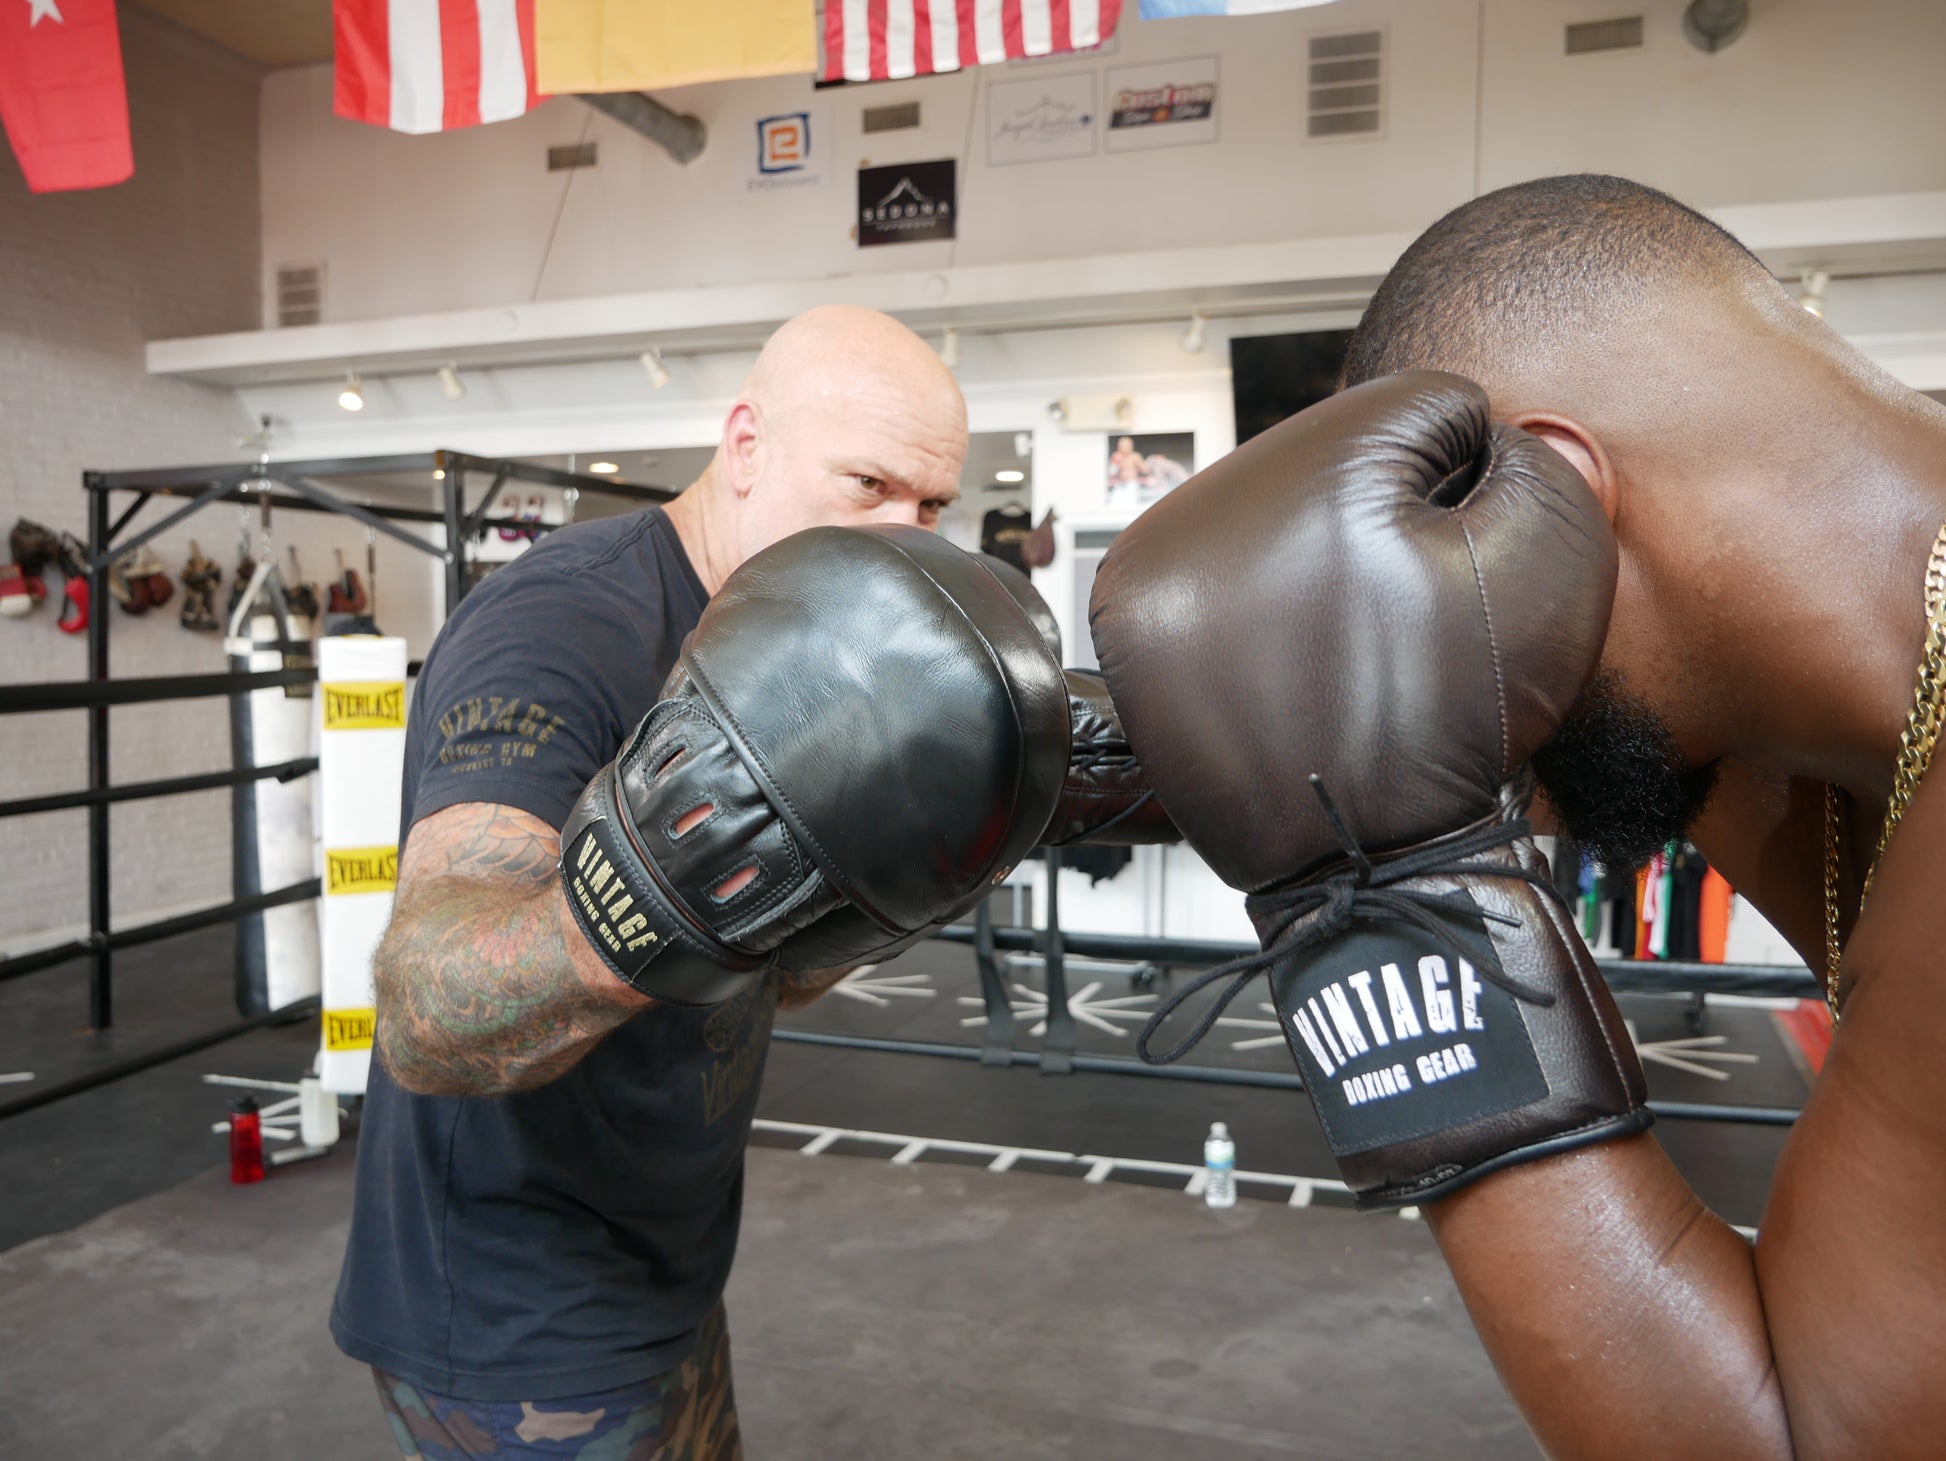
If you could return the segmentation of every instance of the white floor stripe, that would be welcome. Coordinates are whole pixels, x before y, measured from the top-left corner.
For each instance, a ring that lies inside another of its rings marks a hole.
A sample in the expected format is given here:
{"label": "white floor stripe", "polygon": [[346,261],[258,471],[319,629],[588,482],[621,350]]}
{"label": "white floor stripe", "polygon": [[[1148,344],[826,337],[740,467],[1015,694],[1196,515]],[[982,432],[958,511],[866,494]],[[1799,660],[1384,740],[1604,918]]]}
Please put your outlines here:
{"label": "white floor stripe", "polygon": [[[1146,1159],[1024,1148],[946,1138],[932,1138],[758,1118],[753,1123],[753,1130],[808,1139],[797,1151],[804,1156],[819,1156],[841,1139],[888,1147],[887,1160],[896,1165],[912,1165],[930,1151],[946,1151],[991,1157],[986,1170],[1005,1173],[1024,1159],[1086,1167],[1082,1180],[1097,1185],[1112,1179],[1118,1173],[1151,1173],[1183,1177],[1185,1194],[1201,1196],[1207,1181],[1207,1169],[1199,1165]],[[1345,1192],[1350,1190],[1339,1180],[1244,1170],[1236,1172],[1237,1181],[1290,1188],[1289,1206],[1308,1207],[1316,1190]]]}

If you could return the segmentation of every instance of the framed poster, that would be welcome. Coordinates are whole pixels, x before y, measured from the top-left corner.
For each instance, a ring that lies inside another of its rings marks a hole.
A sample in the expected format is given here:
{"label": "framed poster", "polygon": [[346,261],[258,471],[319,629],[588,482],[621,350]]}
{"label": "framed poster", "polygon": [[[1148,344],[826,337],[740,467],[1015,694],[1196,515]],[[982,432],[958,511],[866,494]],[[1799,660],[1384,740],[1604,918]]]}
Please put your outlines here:
{"label": "framed poster", "polygon": [[1217,59],[1212,55],[1107,70],[1105,150],[1109,152],[1144,150],[1217,141]]}
{"label": "framed poster", "polygon": [[1193,471],[1195,433],[1189,432],[1148,434],[1111,434],[1108,439],[1105,505],[1114,509],[1135,509],[1146,506],[1185,481]]}
{"label": "framed poster", "polygon": [[1053,76],[992,82],[987,93],[987,159],[990,167],[1093,155],[1096,135],[1095,77],[1092,71]]}

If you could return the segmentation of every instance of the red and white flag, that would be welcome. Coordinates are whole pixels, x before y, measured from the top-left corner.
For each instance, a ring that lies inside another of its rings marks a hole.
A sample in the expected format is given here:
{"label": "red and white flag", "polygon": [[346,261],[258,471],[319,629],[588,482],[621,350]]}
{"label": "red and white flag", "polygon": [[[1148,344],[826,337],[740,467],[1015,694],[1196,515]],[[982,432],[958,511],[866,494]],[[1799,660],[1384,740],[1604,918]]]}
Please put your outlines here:
{"label": "red and white flag", "polygon": [[339,116],[408,133],[426,133],[519,117],[541,99],[534,86],[534,0],[334,0],[335,50],[335,112]]}
{"label": "red and white flag", "polygon": [[1116,32],[1123,0],[825,0],[823,82],[886,80],[956,70],[966,66],[1083,50],[1100,44]]}
{"label": "red and white flag", "polygon": [[38,193],[108,186],[128,179],[133,172],[126,94],[114,0],[0,0],[0,116],[30,190]]}

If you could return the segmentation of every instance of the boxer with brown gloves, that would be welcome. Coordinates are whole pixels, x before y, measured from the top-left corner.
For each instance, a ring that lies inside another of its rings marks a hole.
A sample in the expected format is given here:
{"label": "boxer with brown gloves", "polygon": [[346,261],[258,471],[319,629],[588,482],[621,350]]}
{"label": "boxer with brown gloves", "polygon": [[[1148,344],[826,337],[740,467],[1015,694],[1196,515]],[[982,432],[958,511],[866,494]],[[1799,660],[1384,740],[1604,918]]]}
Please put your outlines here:
{"label": "boxer with brown gloves", "polygon": [[1488,1352],[1546,1454],[1558,1461],[1917,1461],[1940,1456],[1946,1421],[1946,1257],[1946,1017],[1939,950],[1946,945],[1946,790],[1933,735],[1946,699],[1946,408],[1899,380],[1797,300],[1753,253],[1708,216],[1622,177],[1538,178],[1474,198],[1429,227],[1387,274],[1348,346],[1343,379],[1352,386],[1412,370],[1452,371],[1484,387],[1496,421],[1534,434],[1572,464],[1614,531],[1621,567],[1598,673],[1534,768],[1552,815],[1611,875],[1628,873],[1670,840],[1686,836],[1821,977],[1837,1022],[1830,1048],[1777,1155],[1753,1242],[1712,1213],[1650,1132],[1506,1169],[1424,1209]]}
{"label": "boxer with brown gloves", "polygon": [[[1615,543],[1599,506],[1564,459],[1521,431],[1489,426],[1485,393],[1459,377],[1421,372],[1380,380],[1333,398],[1265,432],[1149,509],[1109,550],[1096,577],[1090,613],[1107,681],[1156,793],[1192,845],[1247,901],[1263,950],[1191,983],[1144,1031],[1144,1057],[1163,1062],[1184,1054],[1253,975],[1267,971],[1282,1026],[1342,1172],[1362,1208],[1425,1203],[1501,1168],[1641,1130],[1650,1123],[1640,1065],[1611,999],[1560,905],[1523,819],[1525,763],[1554,733],[1596,666],[1617,576]],[[1182,997],[1225,977],[1233,981],[1188,1038],[1158,1057],[1147,1046]]]}

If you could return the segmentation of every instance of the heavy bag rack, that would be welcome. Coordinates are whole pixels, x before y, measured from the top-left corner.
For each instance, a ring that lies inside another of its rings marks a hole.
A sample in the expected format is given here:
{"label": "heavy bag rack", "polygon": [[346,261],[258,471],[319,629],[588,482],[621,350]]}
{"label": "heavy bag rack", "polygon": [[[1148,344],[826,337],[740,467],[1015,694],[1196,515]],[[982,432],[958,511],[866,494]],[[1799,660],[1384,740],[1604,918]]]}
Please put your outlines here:
{"label": "heavy bag rack", "polygon": [[[316,683],[316,668],[114,679],[109,674],[109,564],[213,504],[226,502],[286,511],[321,512],[343,515],[444,562],[444,610],[449,617],[469,589],[469,549],[488,525],[487,510],[510,480],[655,503],[671,499],[672,490],[550,468],[516,459],[481,457],[444,449],[426,453],[82,473],[88,508],[88,680],[0,686],[0,715],[86,710],[88,785],[81,790],[0,801],[0,819],[77,808],[88,810],[88,932],[83,938],[0,961],[0,983],[75,960],[86,960],[89,976],[89,1029],[98,1032],[112,1028],[114,953],[320,895],[320,879],[313,877],[282,888],[235,897],[227,903],[126,929],[111,930],[109,809],[112,804],[307,775],[318,769],[316,757],[116,786],[109,778],[109,709],[119,705],[246,694],[254,690]],[[253,1029],[316,1014],[319,1003],[314,995],[0,1102],[0,1118],[22,1113],[234,1038]],[[431,473],[442,495],[439,511],[355,501],[320,480]],[[123,539],[133,521],[156,498],[187,499],[183,506]],[[440,524],[444,543],[402,527],[401,523]],[[466,505],[468,476],[491,483],[475,504]],[[111,518],[111,494],[133,493],[134,500]],[[523,531],[550,531],[553,524],[522,522]]]}

